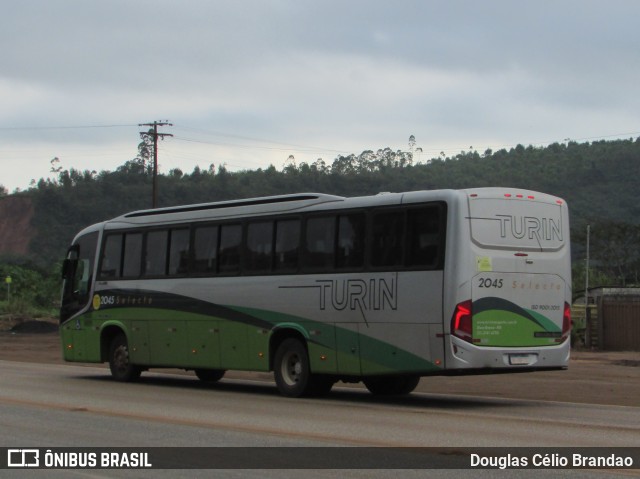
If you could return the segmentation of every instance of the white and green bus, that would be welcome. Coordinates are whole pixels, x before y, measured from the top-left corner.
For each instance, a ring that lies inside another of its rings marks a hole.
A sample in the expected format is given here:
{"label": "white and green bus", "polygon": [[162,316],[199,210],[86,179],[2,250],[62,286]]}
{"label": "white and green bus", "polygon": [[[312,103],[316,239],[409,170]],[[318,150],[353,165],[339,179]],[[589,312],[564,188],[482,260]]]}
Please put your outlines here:
{"label": "white and green bus", "polygon": [[273,371],[278,390],[287,397],[327,393],[336,381],[363,382],[373,394],[408,394],[423,376],[565,369],[570,356],[570,251],[567,203],[556,197],[536,192],[503,188],[482,188],[465,190],[418,191],[349,198],[319,194],[298,194],[136,211],[84,229],[74,239],[64,264],[61,316],[61,337],[65,361],[107,362],[116,381],[133,381],[150,368],[179,368],[193,371],[202,381],[219,381],[227,370]]}

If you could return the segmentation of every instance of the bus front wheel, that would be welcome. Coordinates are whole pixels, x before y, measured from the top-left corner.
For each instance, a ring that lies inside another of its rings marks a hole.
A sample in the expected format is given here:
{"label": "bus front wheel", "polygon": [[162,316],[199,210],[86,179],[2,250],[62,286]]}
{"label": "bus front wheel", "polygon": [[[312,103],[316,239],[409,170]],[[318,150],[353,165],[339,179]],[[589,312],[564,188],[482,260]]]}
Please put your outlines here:
{"label": "bus front wheel", "polygon": [[125,334],[118,334],[111,342],[109,352],[109,363],[111,374],[115,380],[123,382],[129,382],[137,380],[140,377],[141,369],[130,362],[130,358],[128,344]]}

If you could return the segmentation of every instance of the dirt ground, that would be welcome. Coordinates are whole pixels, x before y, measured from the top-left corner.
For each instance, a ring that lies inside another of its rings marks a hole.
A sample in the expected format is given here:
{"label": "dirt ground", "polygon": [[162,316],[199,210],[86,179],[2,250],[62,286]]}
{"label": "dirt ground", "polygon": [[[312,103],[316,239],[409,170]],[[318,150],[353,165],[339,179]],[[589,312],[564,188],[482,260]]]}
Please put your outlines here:
{"label": "dirt ground", "polygon": [[[423,378],[418,388],[422,393],[476,395],[509,398],[628,406],[640,407],[640,352],[573,351],[568,370],[517,374],[505,374],[453,377],[431,377]],[[0,360],[59,364],[63,364],[59,335],[55,324],[42,322],[25,328],[26,323],[12,332],[11,328],[15,326],[15,321],[0,320]],[[229,377],[239,377],[270,378],[262,373],[229,373]]]}

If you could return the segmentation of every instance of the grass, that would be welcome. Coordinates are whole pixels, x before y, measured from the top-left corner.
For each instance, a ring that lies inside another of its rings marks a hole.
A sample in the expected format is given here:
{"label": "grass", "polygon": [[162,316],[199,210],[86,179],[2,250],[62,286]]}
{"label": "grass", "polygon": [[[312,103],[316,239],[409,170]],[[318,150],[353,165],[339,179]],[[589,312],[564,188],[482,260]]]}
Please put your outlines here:
{"label": "grass", "polygon": [[58,313],[57,309],[51,308],[38,307],[30,302],[18,297],[7,301],[0,301],[0,318],[18,321],[45,319],[52,319],[57,317]]}

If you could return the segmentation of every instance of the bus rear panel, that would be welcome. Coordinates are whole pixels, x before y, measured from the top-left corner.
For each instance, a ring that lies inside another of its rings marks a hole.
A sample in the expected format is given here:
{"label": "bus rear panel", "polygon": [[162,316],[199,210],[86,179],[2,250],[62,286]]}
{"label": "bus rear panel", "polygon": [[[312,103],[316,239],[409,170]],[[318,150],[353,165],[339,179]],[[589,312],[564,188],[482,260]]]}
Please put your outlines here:
{"label": "bus rear panel", "polygon": [[465,191],[466,199],[458,205],[463,211],[462,232],[457,245],[463,265],[454,273],[457,290],[453,300],[454,305],[450,320],[450,349],[446,369],[479,370],[490,368],[505,372],[520,369],[563,368],[567,366],[570,350],[570,254],[567,204],[559,198],[536,192],[496,188]]}

